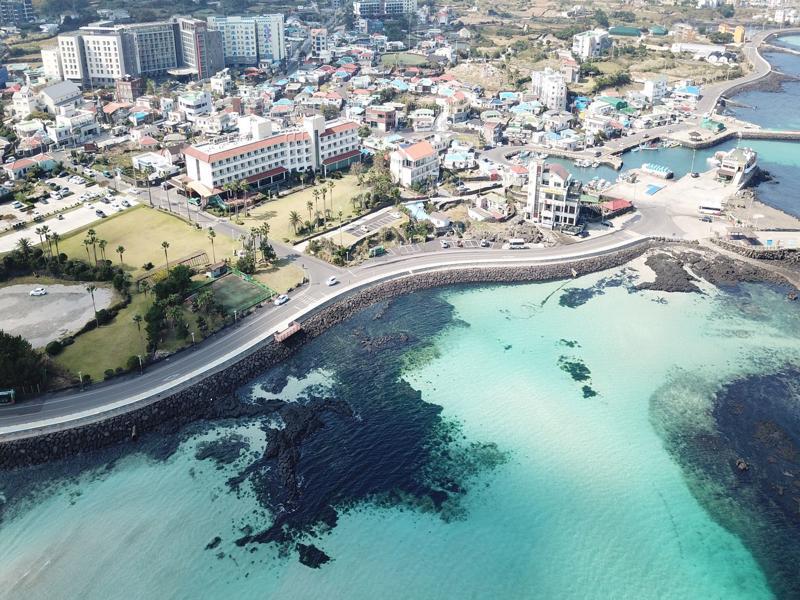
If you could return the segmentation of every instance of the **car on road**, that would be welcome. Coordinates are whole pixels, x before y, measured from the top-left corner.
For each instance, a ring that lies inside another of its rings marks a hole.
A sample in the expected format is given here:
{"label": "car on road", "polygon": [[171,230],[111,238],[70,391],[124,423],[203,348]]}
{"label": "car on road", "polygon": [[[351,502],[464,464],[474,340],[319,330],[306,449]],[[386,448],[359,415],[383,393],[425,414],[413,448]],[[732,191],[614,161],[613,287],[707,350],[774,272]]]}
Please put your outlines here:
{"label": "car on road", "polygon": [[105,218],[106,216],[106,214],[101,210],[99,209],[95,211],[95,213],[96,215],[101,218]]}
{"label": "car on road", "polygon": [[281,294],[275,298],[273,302],[275,306],[280,306],[284,304],[289,301],[289,297],[285,294]]}
{"label": "car on road", "polygon": [[485,248],[490,247],[491,244],[490,243],[487,239],[481,239],[480,242],[480,246],[481,248]]}
{"label": "car on road", "polygon": [[46,288],[42,287],[38,287],[36,288],[35,288],[29,292],[29,296],[35,297],[47,295],[47,292]]}
{"label": "car on road", "polygon": [[450,245],[447,241],[443,240],[440,243],[442,249],[446,249],[450,247]]}
{"label": "car on road", "polygon": [[131,206],[129,201],[127,200],[122,200],[121,205],[126,208]]}
{"label": "car on road", "polygon": [[689,175],[693,178],[697,178],[699,177],[699,173],[697,172],[693,172]]}
{"label": "car on road", "polygon": [[704,216],[699,219],[703,222],[711,223],[714,220],[709,216]]}
{"label": "car on road", "polygon": [[329,286],[333,286],[337,284],[338,282],[337,278],[334,276],[330,276],[326,281],[326,285]]}

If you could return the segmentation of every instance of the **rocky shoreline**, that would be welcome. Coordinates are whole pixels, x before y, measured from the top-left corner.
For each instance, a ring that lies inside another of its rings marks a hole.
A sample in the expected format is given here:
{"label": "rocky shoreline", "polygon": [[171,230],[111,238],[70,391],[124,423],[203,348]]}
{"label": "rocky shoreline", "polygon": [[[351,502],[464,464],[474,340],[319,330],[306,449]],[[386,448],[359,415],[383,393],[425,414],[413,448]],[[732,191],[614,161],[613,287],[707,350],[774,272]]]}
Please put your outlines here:
{"label": "rocky shoreline", "polygon": [[687,291],[691,276],[686,270],[716,285],[748,281],[762,281],[787,285],[786,280],[771,271],[715,254],[712,260],[709,251],[692,250],[688,244],[673,244],[662,241],[649,241],[611,254],[558,264],[521,266],[471,267],[415,274],[377,284],[348,296],[303,320],[303,330],[283,343],[269,342],[236,363],[188,388],[121,414],[111,415],[103,420],[79,425],[66,429],[0,442],[0,469],[5,470],[36,465],[119,444],[134,444],[140,435],[151,432],[161,432],[166,453],[177,442],[174,435],[185,425],[197,420],[244,417],[255,408],[239,401],[235,393],[239,386],[286,359],[306,343],[333,326],[349,319],[359,311],[378,302],[429,288],[463,284],[527,283],[563,279],[618,267],[652,251],[647,263],[656,273],[656,281],[647,288],[665,291]]}

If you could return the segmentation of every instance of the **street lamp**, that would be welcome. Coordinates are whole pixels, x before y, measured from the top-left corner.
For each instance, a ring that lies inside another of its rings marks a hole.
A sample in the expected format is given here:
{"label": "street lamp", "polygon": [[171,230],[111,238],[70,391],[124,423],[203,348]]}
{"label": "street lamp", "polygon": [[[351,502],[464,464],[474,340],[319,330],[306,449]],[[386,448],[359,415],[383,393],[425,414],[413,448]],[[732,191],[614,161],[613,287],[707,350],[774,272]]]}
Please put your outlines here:
{"label": "street lamp", "polygon": [[140,370],[140,374],[144,373],[143,372],[143,362],[141,354],[137,355],[139,362]]}
{"label": "street lamp", "polygon": [[81,370],[80,372],[79,370],[79,378],[81,389],[83,389],[82,374]]}
{"label": "street lamp", "polygon": [[195,333],[193,332],[191,332],[192,342],[193,346],[195,343]]}

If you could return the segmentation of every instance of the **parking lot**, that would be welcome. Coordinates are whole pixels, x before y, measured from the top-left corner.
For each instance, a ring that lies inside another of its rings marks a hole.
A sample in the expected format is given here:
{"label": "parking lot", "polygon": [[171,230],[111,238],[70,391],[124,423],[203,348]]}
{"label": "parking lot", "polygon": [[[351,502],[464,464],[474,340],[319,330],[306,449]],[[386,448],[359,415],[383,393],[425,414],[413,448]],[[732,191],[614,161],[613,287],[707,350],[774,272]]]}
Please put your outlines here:
{"label": "parking lot", "polygon": [[[47,205],[37,202],[33,211],[26,213],[15,208],[10,204],[1,206],[0,212],[15,215],[15,220],[4,221],[11,224],[9,232],[0,236],[0,253],[12,250],[21,238],[27,238],[34,243],[38,243],[39,239],[35,232],[36,227],[47,225],[51,232],[55,232],[62,236],[70,232],[84,227],[103,218],[98,211],[107,217],[138,204],[134,196],[126,194],[108,195],[114,191],[94,184],[88,185],[86,181],[82,183],[68,176],[47,179],[46,184],[52,183],[59,189],[67,189],[70,193],[63,198],[48,198]],[[26,223],[26,228],[13,229],[13,223]],[[40,220],[34,221],[37,216]]]}
{"label": "parking lot", "polygon": [[[94,310],[91,297],[83,284],[58,284],[42,286],[48,291],[45,295],[36,297],[30,295],[31,290],[40,286],[36,284],[18,284],[0,288],[0,328],[12,335],[20,335],[26,339],[35,347],[43,347],[50,341],[60,338],[76,331],[93,318]],[[110,306],[114,297],[113,291],[108,287],[98,286],[94,293],[94,299],[98,310]]]}

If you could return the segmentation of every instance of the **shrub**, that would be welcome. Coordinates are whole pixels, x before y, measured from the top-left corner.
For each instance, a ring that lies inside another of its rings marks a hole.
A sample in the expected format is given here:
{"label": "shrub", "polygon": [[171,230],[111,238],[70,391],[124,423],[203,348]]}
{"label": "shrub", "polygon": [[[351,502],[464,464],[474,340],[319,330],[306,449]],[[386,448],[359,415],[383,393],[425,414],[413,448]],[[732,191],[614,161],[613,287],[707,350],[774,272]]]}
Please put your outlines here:
{"label": "shrub", "polygon": [[114,369],[106,369],[104,372],[104,380],[108,380],[114,377],[115,373]]}
{"label": "shrub", "polygon": [[55,356],[61,353],[63,349],[63,344],[57,340],[55,340],[47,344],[45,348],[46,353],[50,356]]}
{"label": "shrub", "polygon": [[146,262],[142,267],[143,270],[148,271],[153,269],[154,268],[154,264],[151,262]]}
{"label": "shrub", "polygon": [[100,325],[104,325],[110,322],[114,318],[115,314],[107,309],[102,309],[96,312],[96,318]]}
{"label": "shrub", "polygon": [[126,367],[128,371],[135,371],[140,368],[140,364],[138,356],[134,355],[130,355],[126,362]]}

